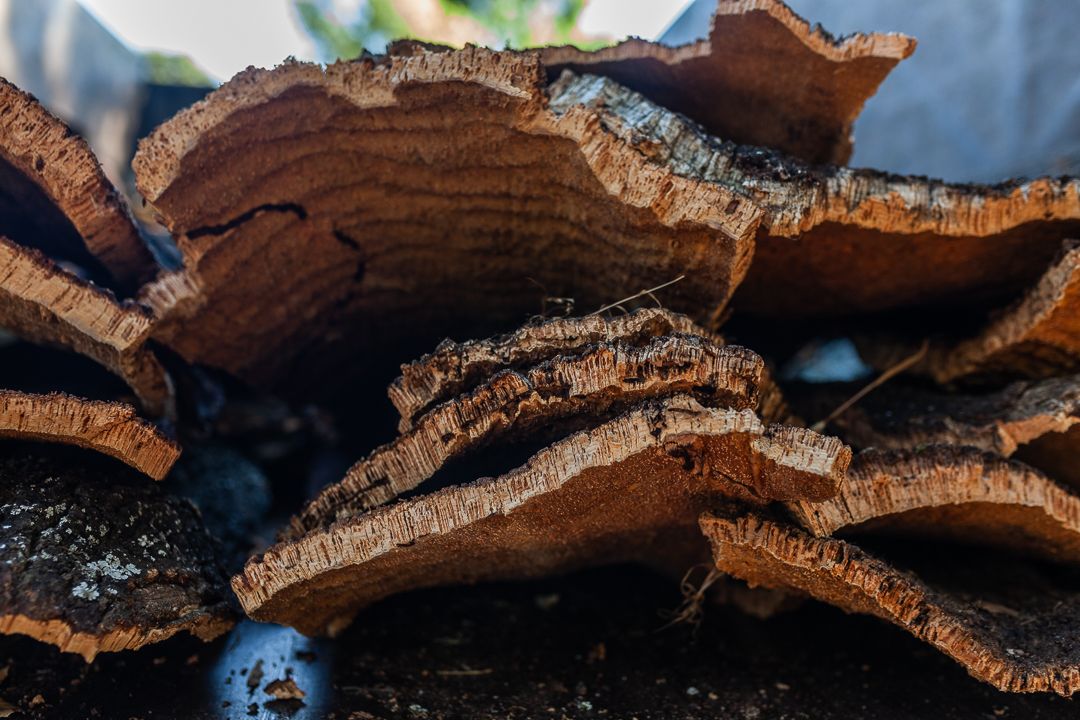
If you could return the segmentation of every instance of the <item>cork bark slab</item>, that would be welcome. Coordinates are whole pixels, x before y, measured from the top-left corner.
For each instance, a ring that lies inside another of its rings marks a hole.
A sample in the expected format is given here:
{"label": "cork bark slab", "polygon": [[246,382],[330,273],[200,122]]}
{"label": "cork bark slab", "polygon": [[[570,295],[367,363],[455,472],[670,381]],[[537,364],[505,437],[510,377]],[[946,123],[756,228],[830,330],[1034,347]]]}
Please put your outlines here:
{"label": "cork bark slab", "polygon": [[[470,391],[497,372],[506,369],[521,369],[560,355],[576,354],[596,343],[616,341],[624,345],[639,345],[667,335],[694,335],[719,345],[725,344],[723,338],[700,327],[687,316],[661,308],[642,308],[624,315],[595,315],[555,318],[532,322],[513,332],[481,340],[473,340],[460,343],[446,339],[431,353],[401,367],[401,374],[389,386],[388,395],[401,416],[399,431],[406,432],[420,414],[437,404],[466,391]],[[799,425],[803,424],[791,411],[767,367],[763,367],[759,388],[758,413],[766,421]]]}
{"label": "cork bark slab", "polygon": [[159,485],[127,471],[123,466],[78,450],[36,447],[5,441],[0,450],[0,632],[25,634],[92,660],[97,653],[132,649],[163,640],[183,630],[207,641],[226,631],[233,624],[224,576],[218,566],[211,541],[192,506],[163,494]]}
{"label": "cork bark slab", "polygon": [[1062,238],[1080,236],[1080,180],[1043,178],[991,186],[951,184],[925,178],[896,176],[870,170],[808,165],[767,148],[737,145],[706,134],[696,124],[669,116],[666,111],[605,77],[564,75],[553,86],[553,103],[591,108],[610,132],[677,174],[746,194],[765,211],[758,234],[753,263],[733,302],[738,311],[755,316],[793,318],[860,315],[876,311],[943,304],[983,308],[990,302],[1011,299],[1033,284],[1060,251]]}
{"label": "cork bark slab", "polygon": [[421,417],[414,428],[351,467],[342,480],[324,489],[291,523],[290,538],[382,504],[428,481],[451,460],[511,436],[540,436],[568,432],[566,419],[576,416],[593,426],[606,417],[647,399],[694,393],[705,405],[742,409],[755,407],[763,361],[756,354],[736,346],[717,346],[698,336],[659,337],[639,348],[610,342],[593,345],[580,355],[560,356],[522,371],[504,370],[473,391],[442,404]]}
{"label": "cork bark slab", "polygon": [[491,580],[535,577],[599,564],[625,561],[662,562],[693,543],[695,512],[729,496],[760,503],[766,498],[819,493],[821,486],[837,487],[851,457],[844,445],[800,428],[764,428],[752,411],[706,409],[689,398],[675,398],[637,408],[595,429],[570,436],[538,452],[527,463],[496,478],[486,478],[385,507],[276,546],[250,561],[232,585],[245,610],[255,619],[288,624],[307,634],[333,634],[349,624],[359,608],[393,594],[416,588]]}
{"label": "cork bark slab", "polygon": [[23,245],[40,249],[56,258],[69,260],[93,270],[98,263],[108,271],[120,289],[131,290],[154,276],[158,267],[141,239],[122,196],[105,176],[98,161],[85,141],[32,97],[0,77],[0,233]]}
{"label": "cork bark slab", "polygon": [[[1018,302],[1002,310],[976,336],[956,340],[942,339],[932,345],[924,360],[912,369],[941,383],[956,381],[985,382],[1005,378],[1044,378],[1080,370],[1080,247],[1071,242],[1035,285]],[[883,365],[909,351],[908,343],[867,340],[860,345],[860,350],[874,365]]]}
{"label": "cork bark slab", "polygon": [[906,536],[923,535],[1010,549],[1064,563],[1080,565],[1080,498],[1030,467],[976,449],[936,446],[919,451],[864,451],[855,457],[843,486],[836,496],[820,502],[797,501],[788,505],[797,521],[817,536],[829,536],[839,533],[881,532]]}
{"label": "cork bark slab", "polygon": [[460,342],[445,340],[432,352],[401,366],[401,374],[388,387],[388,396],[402,418],[399,429],[403,432],[409,429],[417,417],[434,405],[473,389],[499,371],[509,369],[521,370],[559,355],[575,354],[591,345],[616,341],[624,345],[641,345],[657,337],[675,334],[688,334],[711,338],[718,344],[724,343],[700,328],[687,316],[658,308],[644,308],[625,315],[609,316],[599,314],[580,317],[555,318],[532,322],[513,332],[485,339]]}
{"label": "cork bark slab", "polygon": [[146,345],[152,330],[153,319],[147,310],[130,301],[119,302],[112,293],[85,282],[55,264],[38,251],[19,246],[0,236],[0,326],[31,342],[60,346],[90,357],[123,379],[133,390],[148,413],[162,415],[170,408],[171,397],[170,381],[164,369]]}
{"label": "cork bark slab", "polygon": [[592,112],[578,108],[552,109],[546,94],[543,69],[537,57],[469,48],[461,51],[362,59],[325,68],[291,62],[272,70],[245,72],[144,139],[133,163],[140,189],[177,237],[185,267],[147,287],[141,296],[163,318],[154,335],[189,361],[220,367],[258,386],[277,385],[287,378],[290,392],[304,393],[304,385],[362,372],[378,359],[413,356],[445,336],[478,337],[513,326],[539,311],[545,296],[573,297],[578,307],[597,307],[685,274],[664,298],[672,307],[705,315],[726,302],[747,269],[760,210],[731,190],[679,177],[610,135]]}
{"label": "cork bark slab", "polygon": [[568,67],[576,72],[606,76],[645,95],[655,103],[688,116],[704,126],[711,134],[740,143],[772,147],[813,163],[846,163],[852,152],[852,124],[865,103],[896,64],[914,52],[915,40],[898,34],[856,34],[837,39],[817,27],[813,27],[779,0],[718,0],[708,38],[675,48],[634,38],[591,53],[572,47],[544,48],[540,53],[553,77]]}
{"label": "cork bark slab", "polygon": [[[814,537],[801,530],[753,516],[732,519],[705,515],[700,527],[712,543],[717,568],[757,586],[799,591],[850,612],[875,615],[900,627],[959,662],[972,676],[1007,692],[1054,692],[1067,697],[1080,689],[1080,638],[1075,620],[1080,609],[1080,586],[1074,577],[1066,579],[1038,573],[1026,564],[1009,565],[1005,559],[966,558],[964,563],[949,567],[929,583],[842,540]],[[1008,587],[986,587],[981,580]]]}
{"label": "cork bark slab", "polygon": [[154,425],[140,418],[131,406],[121,403],[88,400],[61,393],[54,393],[45,395],[0,389],[0,437],[63,443],[93,450],[115,458],[156,480],[162,479],[169,471],[180,454],[180,447],[161,433]]}
{"label": "cork bark slab", "polygon": [[[859,448],[910,449],[933,445],[948,445],[978,448],[1006,457],[1013,456],[1042,470],[1057,481],[1080,488],[1080,468],[1074,460],[1080,447],[1080,376],[1072,375],[1036,381],[1018,381],[1000,390],[977,395],[948,393],[902,384],[882,387],[834,420],[829,427],[847,442]],[[841,399],[831,403],[835,407]]]}

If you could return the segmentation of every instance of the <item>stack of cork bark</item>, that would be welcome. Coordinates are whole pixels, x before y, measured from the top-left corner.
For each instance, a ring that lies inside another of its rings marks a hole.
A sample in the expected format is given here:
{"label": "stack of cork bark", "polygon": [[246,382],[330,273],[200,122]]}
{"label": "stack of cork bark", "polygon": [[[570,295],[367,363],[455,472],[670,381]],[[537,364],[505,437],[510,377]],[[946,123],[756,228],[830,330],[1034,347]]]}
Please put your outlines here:
{"label": "stack of cork bark", "polygon": [[[1080,686],[1080,374],[1080,216],[1080,181],[1051,177],[978,187],[846,167],[857,112],[916,43],[894,33],[832,38],[774,0],[720,0],[708,38],[676,49],[634,39],[601,51],[453,49],[402,40],[378,54],[325,67],[289,61],[271,70],[248,69],[144,138],[133,162],[137,188],[171,234],[183,262],[172,268],[158,263],[86,144],[28,95],[5,83],[0,90],[0,493],[0,631],[25,634],[84,655],[139,647],[185,630],[207,640],[226,632],[241,614],[329,636],[362,619],[366,605],[420,587],[539,577],[611,563],[640,562],[676,579],[704,561],[722,575],[713,595],[759,614],[809,597],[895,623],[1003,691],[1074,693]],[[210,515],[245,511],[220,492],[201,513],[161,486],[177,459],[236,438],[221,430],[239,395],[257,415],[261,400],[316,407],[340,426],[337,443],[356,463],[314,495],[235,575]],[[783,384],[775,372],[802,343],[823,335],[852,337],[865,361],[891,378],[866,395],[859,384]],[[398,417],[396,438],[382,411],[385,386]]]}

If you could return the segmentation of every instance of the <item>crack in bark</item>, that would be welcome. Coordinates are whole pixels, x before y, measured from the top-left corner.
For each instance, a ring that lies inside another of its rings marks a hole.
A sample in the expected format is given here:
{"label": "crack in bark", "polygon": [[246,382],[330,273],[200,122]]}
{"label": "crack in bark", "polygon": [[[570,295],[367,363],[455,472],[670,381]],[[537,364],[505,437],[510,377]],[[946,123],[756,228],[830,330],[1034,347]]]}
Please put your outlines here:
{"label": "crack in bark", "polygon": [[258,215],[264,212],[294,213],[300,220],[306,220],[308,214],[305,208],[300,204],[291,202],[283,203],[267,203],[255,207],[222,224],[204,226],[191,230],[186,234],[189,240],[207,236],[219,236],[251,220]]}

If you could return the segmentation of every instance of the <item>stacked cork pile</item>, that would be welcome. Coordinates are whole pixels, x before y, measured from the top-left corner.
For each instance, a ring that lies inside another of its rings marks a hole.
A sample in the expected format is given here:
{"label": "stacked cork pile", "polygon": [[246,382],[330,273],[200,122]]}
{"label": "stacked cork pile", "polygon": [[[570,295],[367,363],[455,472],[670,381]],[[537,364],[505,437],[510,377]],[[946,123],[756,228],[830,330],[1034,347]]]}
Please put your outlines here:
{"label": "stacked cork pile", "polygon": [[[242,616],[334,636],[373,603],[416,588],[543,576],[618,562],[641,562],[677,579],[702,561],[716,568],[713,598],[763,614],[808,597],[885,619],[945,653],[1001,691],[1073,693],[1080,689],[1080,426],[1080,247],[1080,181],[1049,177],[981,187],[846,168],[857,112],[915,41],[877,33],[836,39],[802,21],[778,0],[720,0],[708,39],[673,49],[634,39],[603,51],[451,49],[409,41],[329,68],[294,62],[241,74],[143,139],[133,163],[138,189],[177,244],[181,266],[161,267],[85,143],[17,87],[0,85],[0,385],[0,627],[83,655],[137,648],[186,631],[209,641]],[[345,429],[379,426],[383,387],[399,415],[396,438],[374,448],[388,430],[344,433],[338,443],[356,463],[301,506],[270,547],[241,547],[248,560],[236,573],[209,515],[244,511],[222,493],[199,513],[160,484],[180,458],[229,441],[222,422],[242,396],[249,414],[262,397],[318,409]],[[865,397],[858,385],[783,384],[774,371],[799,344],[823,333],[854,338],[863,359],[891,378]]]}

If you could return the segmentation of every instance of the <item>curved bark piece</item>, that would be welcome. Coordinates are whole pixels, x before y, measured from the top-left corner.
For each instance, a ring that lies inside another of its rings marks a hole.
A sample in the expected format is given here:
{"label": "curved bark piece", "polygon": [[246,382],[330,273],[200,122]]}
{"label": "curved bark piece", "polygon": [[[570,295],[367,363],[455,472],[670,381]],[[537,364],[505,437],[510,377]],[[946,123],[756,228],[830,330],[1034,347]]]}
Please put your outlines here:
{"label": "curved bark piece", "polygon": [[1080,564],[1080,499],[1032,468],[976,449],[937,446],[920,451],[865,451],[856,456],[838,495],[820,502],[796,501],[787,505],[800,524],[818,536],[867,531],[927,535],[1018,550],[1061,562]]}
{"label": "curved bark piece", "polygon": [[402,418],[399,429],[403,432],[411,427],[416,418],[435,405],[472,389],[501,370],[510,369],[520,370],[558,355],[575,354],[593,344],[617,341],[624,345],[642,345],[657,337],[675,334],[700,335],[722,345],[723,341],[701,329],[687,316],[658,308],[643,308],[626,315],[611,317],[598,314],[586,316],[548,319],[526,325],[511,333],[460,343],[444,339],[432,353],[401,366],[401,373],[388,388],[388,396]]}
{"label": "curved bark piece", "polygon": [[589,52],[568,46],[544,48],[539,52],[554,78],[563,69],[606,76],[642,94],[662,106],[685,115],[702,124],[711,134],[740,143],[771,147],[813,163],[846,163],[852,152],[853,125],[864,104],[896,64],[914,52],[916,40],[899,34],[856,34],[837,39],[802,19],[780,0],[718,0],[708,38],[675,48],[638,39],[627,40],[611,47]]}
{"label": "curved bark piece", "polygon": [[[1080,248],[1073,243],[1021,300],[998,314],[974,337],[953,342],[941,341],[932,345],[924,360],[912,369],[942,383],[963,380],[977,382],[1006,377],[1043,378],[1080,370]],[[906,343],[881,343],[867,342],[860,347],[872,364],[882,366],[909,351]]]}
{"label": "curved bark piece", "polygon": [[[937,578],[932,585],[844,541],[814,537],[801,530],[752,516],[733,519],[704,515],[700,526],[712,543],[717,568],[756,586],[800,591],[847,611],[873,615],[895,624],[956,660],[974,677],[1007,692],[1054,692],[1068,697],[1080,688],[1080,646],[1075,620],[1080,609],[1080,593],[1074,588],[1020,586],[1007,593],[977,586],[973,590],[955,586],[959,574],[966,583],[972,579],[972,567],[953,568],[953,577]],[[1005,569],[1022,581],[1034,570],[984,561],[977,571],[1003,582]]]}
{"label": "curved bark piece", "polygon": [[524,465],[495,478],[486,478],[381,508],[276,546],[249,562],[232,586],[247,613],[256,619],[288,624],[307,634],[333,634],[347,626],[360,608],[390,595],[415,588],[490,580],[534,577],[599,564],[627,561],[663,563],[693,542],[695,512],[727,496],[761,504],[766,498],[820,493],[822,488],[836,488],[851,456],[841,443],[805,430],[779,427],[765,429],[752,411],[707,409],[687,397],[643,405],[593,430],[580,432],[541,450]]}
{"label": "curved bark piece", "polygon": [[552,86],[555,106],[585,106],[597,113],[608,130],[677,174],[745,193],[765,211],[758,234],[753,263],[733,302],[739,311],[750,315],[791,318],[856,315],[896,308],[941,305],[985,307],[986,303],[1014,297],[1034,282],[1060,251],[1062,238],[1080,236],[1080,180],[1044,178],[989,186],[950,184],[925,178],[895,176],[876,171],[804,164],[766,148],[741,146],[706,135],[695,124],[675,117],[607,78],[566,74]]}
{"label": "curved bark piece", "polygon": [[[388,395],[401,417],[399,432],[406,432],[411,428],[416,418],[437,404],[474,389],[497,372],[508,369],[520,370],[557,356],[577,354],[596,343],[615,342],[628,346],[640,346],[660,337],[671,335],[695,335],[717,345],[724,345],[724,338],[700,327],[687,316],[661,308],[642,308],[626,314],[612,317],[598,314],[578,317],[553,318],[530,323],[513,332],[485,339],[462,342],[444,340],[435,351],[401,367],[401,374],[388,387]],[[759,386],[758,415],[767,421],[785,424],[802,425],[787,405],[780,389],[773,380],[767,367],[763,367]]]}
{"label": "curved bark piece", "polygon": [[97,653],[133,649],[167,638],[183,630],[207,641],[226,631],[234,621],[227,599],[226,579],[215,559],[213,545],[191,505],[165,495],[159,485],[82,451],[41,451],[30,446],[6,443],[0,467],[0,632],[25,634],[91,660]]}
{"label": "curved bark piece", "polygon": [[152,330],[153,319],[145,309],[131,301],[118,302],[112,293],[85,282],[59,267],[36,250],[21,247],[0,236],[0,328],[7,329],[31,342],[61,346],[92,358],[127,382],[148,412],[155,415],[166,414],[171,404],[171,385],[167,373],[145,344]]}
{"label": "curved bark piece", "polygon": [[[133,163],[141,191],[177,236],[185,267],[147,287],[142,296],[163,318],[154,335],[189,361],[220,367],[256,385],[273,386],[289,376],[289,390],[302,394],[304,381],[326,388],[325,378],[365,372],[374,358],[410,357],[447,335],[477,338],[516,324],[539,311],[544,296],[572,297],[579,307],[596,307],[684,275],[664,298],[674,308],[706,314],[726,302],[747,270],[760,211],[734,191],[680,177],[610,135],[592,111],[550,106],[538,57],[468,48],[403,57],[364,58],[327,67],[288,62],[270,71],[248,70],[143,140]],[[380,353],[368,353],[368,340],[378,340]]]}
{"label": "curved bark piece", "polygon": [[[454,458],[461,457],[508,435],[525,436],[560,420],[579,415],[591,424],[647,399],[694,393],[705,405],[742,409],[755,407],[763,362],[756,354],[737,346],[717,346],[702,338],[690,336],[660,337],[641,347],[602,342],[575,356],[560,356],[520,372],[509,370],[500,372],[472,392],[441,404],[423,416],[414,428],[352,466],[341,481],[327,487],[292,520],[288,537],[293,537],[378,506],[414,488],[429,479]],[[552,429],[566,432],[564,423]]]}
{"label": "curved bark piece", "polygon": [[169,471],[180,454],[180,447],[161,433],[154,425],[140,418],[131,406],[114,402],[92,401],[60,393],[44,395],[0,389],[0,437],[27,440],[57,442],[90,449],[115,458],[156,480],[162,479]]}
{"label": "curved bark piece", "polygon": [[[1036,381],[1018,381],[1001,390],[980,395],[947,393],[899,384],[882,387],[833,420],[831,426],[849,443],[860,448],[905,449],[931,445],[947,445],[973,447],[1007,457],[1051,434],[1069,434],[1080,421],[1080,375],[1072,375]],[[1030,463],[1033,456],[1027,453],[1025,460]]]}
{"label": "curved bark piece", "polygon": [[123,289],[131,291],[157,274],[157,265],[135,226],[124,198],[105,176],[97,159],[85,141],[49,112],[31,95],[0,78],[0,203],[0,233],[25,246],[37,247],[56,258],[67,259],[93,270],[99,262]]}

